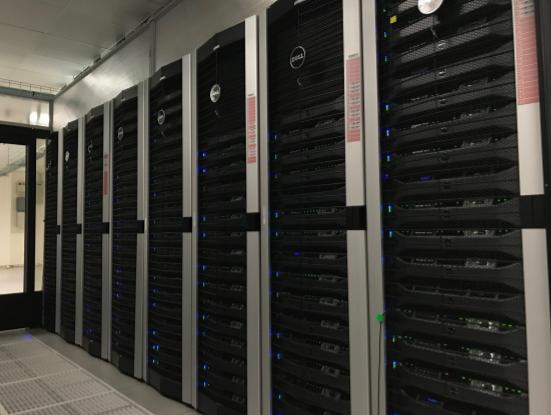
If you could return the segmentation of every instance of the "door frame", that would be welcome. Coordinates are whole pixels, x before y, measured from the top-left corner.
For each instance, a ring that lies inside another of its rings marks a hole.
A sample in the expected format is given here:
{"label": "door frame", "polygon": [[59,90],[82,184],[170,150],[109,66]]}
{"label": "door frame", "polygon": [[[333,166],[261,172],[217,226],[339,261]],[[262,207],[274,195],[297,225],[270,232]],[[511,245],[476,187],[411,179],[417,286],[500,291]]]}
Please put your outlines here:
{"label": "door frame", "polygon": [[36,232],[36,145],[37,139],[49,139],[50,130],[46,128],[36,128],[0,123],[0,143],[22,145],[26,145],[25,198],[24,279],[23,292],[19,293],[0,295],[0,331],[28,327],[40,327],[42,323],[42,291],[35,291],[35,254]]}

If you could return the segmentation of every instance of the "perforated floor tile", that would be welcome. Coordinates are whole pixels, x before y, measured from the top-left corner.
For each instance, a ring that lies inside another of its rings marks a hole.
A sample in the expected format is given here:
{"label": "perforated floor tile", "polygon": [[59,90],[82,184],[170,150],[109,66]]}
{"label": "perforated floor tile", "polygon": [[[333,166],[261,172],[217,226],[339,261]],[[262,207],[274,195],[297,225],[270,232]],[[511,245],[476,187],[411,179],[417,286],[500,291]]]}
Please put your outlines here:
{"label": "perforated floor tile", "polygon": [[0,335],[0,415],[17,415],[21,414],[40,415],[153,415],[63,356],[57,353],[41,342],[28,335]]}

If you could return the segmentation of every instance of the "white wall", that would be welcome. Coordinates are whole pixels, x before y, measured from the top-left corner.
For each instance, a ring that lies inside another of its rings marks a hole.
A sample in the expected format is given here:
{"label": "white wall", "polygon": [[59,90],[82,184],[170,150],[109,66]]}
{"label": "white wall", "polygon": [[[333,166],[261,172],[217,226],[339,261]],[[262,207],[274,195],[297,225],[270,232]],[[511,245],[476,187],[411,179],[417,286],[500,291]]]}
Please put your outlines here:
{"label": "white wall", "polygon": [[54,103],[54,116],[53,125],[55,130],[61,129],[69,122],[84,115],[92,108],[113,98],[121,91],[149,77],[153,71],[175,60],[199,47],[216,33],[237,24],[252,15],[259,13],[276,0],[183,0],[155,22],[151,23],[149,28],[57,98]]}

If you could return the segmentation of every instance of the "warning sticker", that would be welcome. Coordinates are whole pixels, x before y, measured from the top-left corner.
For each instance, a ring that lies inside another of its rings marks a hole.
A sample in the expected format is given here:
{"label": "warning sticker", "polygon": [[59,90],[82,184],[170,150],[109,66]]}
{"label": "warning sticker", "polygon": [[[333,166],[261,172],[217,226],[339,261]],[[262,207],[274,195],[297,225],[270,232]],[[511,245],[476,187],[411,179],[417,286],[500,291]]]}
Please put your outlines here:
{"label": "warning sticker", "polygon": [[255,95],[249,95],[247,98],[247,164],[255,164],[257,161],[257,99]]}
{"label": "warning sticker", "polygon": [[536,27],[535,4],[535,0],[513,0],[514,10],[516,62],[517,101],[518,105],[524,105],[539,102],[539,84]]}
{"label": "warning sticker", "polygon": [[109,190],[109,158],[108,154],[104,154],[103,159],[103,195],[105,196],[108,194]]}
{"label": "warning sticker", "polygon": [[354,55],[349,57],[346,63],[347,84],[346,87],[347,91],[346,104],[346,136],[348,142],[355,142],[361,140],[362,132],[362,91],[361,68],[361,59],[359,55]]}

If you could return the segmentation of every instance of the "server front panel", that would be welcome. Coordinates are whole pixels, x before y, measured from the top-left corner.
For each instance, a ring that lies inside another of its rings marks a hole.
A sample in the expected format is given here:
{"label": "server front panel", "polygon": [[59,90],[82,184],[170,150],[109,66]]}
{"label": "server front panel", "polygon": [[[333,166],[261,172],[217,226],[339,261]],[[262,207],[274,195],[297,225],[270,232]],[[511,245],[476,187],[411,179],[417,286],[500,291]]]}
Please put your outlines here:
{"label": "server front panel", "polygon": [[452,415],[467,414],[528,415],[528,395],[527,346],[521,230],[522,226],[519,180],[514,52],[511,1],[491,0],[448,1],[433,14],[421,14],[417,1],[383,1],[379,10],[381,117],[381,133],[384,227],[384,254],[387,311],[388,401],[390,413],[414,415]]}
{"label": "server front panel", "polygon": [[272,413],[285,415],[328,414],[347,415],[351,413],[348,299],[346,178],[345,161],[343,1],[329,0],[299,2],[280,0],[268,9],[268,82],[270,222]]}
{"label": "server front panel", "polygon": [[244,23],[217,35],[198,50],[197,78],[198,224],[198,365],[199,392],[198,409],[208,415],[230,415],[247,413],[247,255],[247,211],[245,107],[245,52]]}
{"label": "server front panel", "polygon": [[182,235],[186,231],[182,213],[183,197],[192,197],[183,193],[182,122],[182,62],[178,61],[160,69],[150,80],[149,180],[148,267],[148,382],[165,395],[177,400],[182,400],[182,280],[183,276]]}
{"label": "server front panel", "polygon": [[143,231],[137,219],[138,169],[138,103],[137,86],[124,91],[114,100],[112,149],[113,153],[112,202],[112,290],[111,303],[112,313],[111,346],[111,361],[125,374],[134,376],[136,311],[137,275],[137,234]]}
{"label": "server front panel", "polygon": [[57,218],[58,196],[58,133],[52,133],[46,144],[45,204],[44,233],[43,288],[43,324],[47,331],[55,332],[56,312],[56,287],[57,283],[56,279],[57,269],[57,237],[58,233]]}
{"label": "server front panel", "polygon": [[77,248],[77,234],[81,231],[77,221],[77,212],[78,150],[78,121],[72,121],[63,131],[63,173],[62,228],[62,259],[61,282],[61,335],[67,342],[75,343],[76,284]]}
{"label": "server front panel", "polygon": [[84,181],[84,223],[83,290],[83,347],[91,354],[97,357],[101,357],[102,319],[102,282],[103,260],[102,243],[104,230],[103,223],[103,194],[104,188],[103,165],[103,150],[104,122],[103,105],[93,109],[85,118]]}

